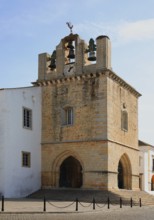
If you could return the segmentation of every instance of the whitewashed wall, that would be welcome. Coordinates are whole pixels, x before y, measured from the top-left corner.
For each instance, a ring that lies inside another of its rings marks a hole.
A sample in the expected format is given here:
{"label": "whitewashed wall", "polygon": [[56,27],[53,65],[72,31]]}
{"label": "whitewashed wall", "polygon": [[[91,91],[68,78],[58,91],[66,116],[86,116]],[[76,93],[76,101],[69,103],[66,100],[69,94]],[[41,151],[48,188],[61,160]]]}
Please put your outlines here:
{"label": "whitewashed wall", "polygon": [[152,160],[154,157],[154,149],[153,147],[149,145],[150,146],[141,146],[140,148],[140,152],[139,154],[141,158],[142,156],[142,163],[140,165],[140,173],[143,173],[142,180],[142,190],[143,190],[149,193],[154,195],[154,191],[151,191],[151,179],[154,174],[153,170],[152,169]]}
{"label": "whitewashed wall", "polygon": [[[41,149],[40,145],[41,141],[41,88],[37,87],[29,87],[25,88],[10,89],[0,90],[0,192],[6,197],[23,197],[28,195],[37,190],[41,188]],[[23,128],[23,107],[32,109],[32,130],[27,129]],[[26,151],[31,153],[31,167],[22,167],[22,151]]]}

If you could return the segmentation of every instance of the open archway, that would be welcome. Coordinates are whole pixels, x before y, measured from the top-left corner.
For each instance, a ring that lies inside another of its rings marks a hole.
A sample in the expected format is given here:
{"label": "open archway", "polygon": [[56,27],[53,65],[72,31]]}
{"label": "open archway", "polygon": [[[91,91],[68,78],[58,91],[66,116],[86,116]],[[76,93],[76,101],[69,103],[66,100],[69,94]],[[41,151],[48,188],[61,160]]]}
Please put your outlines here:
{"label": "open archway", "polygon": [[82,167],[79,161],[73,157],[71,156],[69,156],[63,161],[60,167],[60,174],[59,183],[59,187],[63,187],[76,188],[80,188],[82,185]]}
{"label": "open archway", "polygon": [[154,174],[151,179],[151,191],[154,191]]}
{"label": "open archway", "polygon": [[121,189],[131,189],[132,187],[132,173],[131,164],[129,159],[127,155],[125,154],[123,154],[119,161],[118,166],[118,188]]}

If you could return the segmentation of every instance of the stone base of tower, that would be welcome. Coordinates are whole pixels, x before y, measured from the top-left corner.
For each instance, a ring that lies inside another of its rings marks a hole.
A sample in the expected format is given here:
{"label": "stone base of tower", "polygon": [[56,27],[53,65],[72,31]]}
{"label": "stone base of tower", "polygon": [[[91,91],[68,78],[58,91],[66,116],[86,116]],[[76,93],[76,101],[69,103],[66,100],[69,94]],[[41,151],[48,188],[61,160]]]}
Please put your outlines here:
{"label": "stone base of tower", "polygon": [[42,187],[45,188],[55,187],[58,188],[71,188],[94,189],[102,189],[106,190],[111,189],[118,189],[139,190],[138,160],[138,151],[115,143],[111,143],[106,141],[90,141],[88,142],[80,142],[49,144],[44,144],[42,147]]}

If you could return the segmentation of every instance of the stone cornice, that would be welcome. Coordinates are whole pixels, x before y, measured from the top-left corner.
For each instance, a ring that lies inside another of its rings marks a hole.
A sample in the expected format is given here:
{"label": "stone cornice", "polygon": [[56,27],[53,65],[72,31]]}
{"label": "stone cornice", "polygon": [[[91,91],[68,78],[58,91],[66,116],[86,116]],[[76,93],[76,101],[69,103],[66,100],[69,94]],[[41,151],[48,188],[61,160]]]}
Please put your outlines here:
{"label": "stone cornice", "polygon": [[137,98],[141,96],[142,95],[138,92],[131,86],[125,81],[120,77],[117,75],[112,71],[108,69],[104,69],[106,70],[102,70],[95,72],[97,73],[91,73],[76,75],[67,76],[59,77],[53,79],[45,80],[40,80],[31,83],[35,86],[45,86],[59,84],[67,82],[76,81],[78,81],[92,78],[99,77],[103,75],[104,75],[109,78],[113,80],[119,84],[122,87],[126,89],[132,93]]}
{"label": "stone cornice", "polygon": [[73,75],[69,76],[61,77],[49,80],[37,80],[36,82],[32,82],[33,85],[38,86],[44,86],[56,84],[65,83],[65,82],[78,81],[88,79],[97,77],[103,74],[104,73],[90,73],[86,74],[78,75]]}
{"label": "stone cornice", "polygon": [[75,144],[79,143],[78,144],[86,142],[100,142],[104,144],[107,143],[111,143],[123,146],[123,147],[131,149],[137,151],[139,151],[139,149],[132,147],[134,146],[127,145],[123,143],[119,142],[109,139],[92,139],[88,140],[74,140],[58,141],[48,141],[46,142],[44,141],[40,144],[43,145],[58,144],[56,145],[61,144],[77,143]]}
{"label": "stone cornice", "polygon": [[138,92],[131,86],[125,81],[115,73],[113,71],[109,70],[106,72],[106,73],[108,77],[117,82],[119,85],[128,90],[132,93],[137,97],[139,97],[142,95]]}

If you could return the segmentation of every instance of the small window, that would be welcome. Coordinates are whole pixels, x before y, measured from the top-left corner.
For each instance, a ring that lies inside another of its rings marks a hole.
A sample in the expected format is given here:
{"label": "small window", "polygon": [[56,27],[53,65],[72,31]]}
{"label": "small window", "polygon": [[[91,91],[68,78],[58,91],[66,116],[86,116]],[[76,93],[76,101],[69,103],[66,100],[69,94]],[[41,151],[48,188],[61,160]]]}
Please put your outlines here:
{"label": "small window", "polygon": [[31,109],[23,108],[23,127],[25,128],[32,129],[32,110]]}
{"label": "small window", "polygon": [[30,152],[22,152],[22,166],[25,167],[30,167],[31,160],[31,156]]}
{"label": "small window", "polygon": [[121,113],[121,129],[125,131],[128,131],[128,114],[126,110],[123,110]]}
{"label": "small window", "polygon": [[142,164],[142,158],[143,157],[139,156],[139,166],[143,165]]}
{"label": "small window", "polygon": [[62,124],[65,125],[72,125],[73,123],[73,108],[71,107],[66,107],[68,108],[64,108],[62,111]]}

